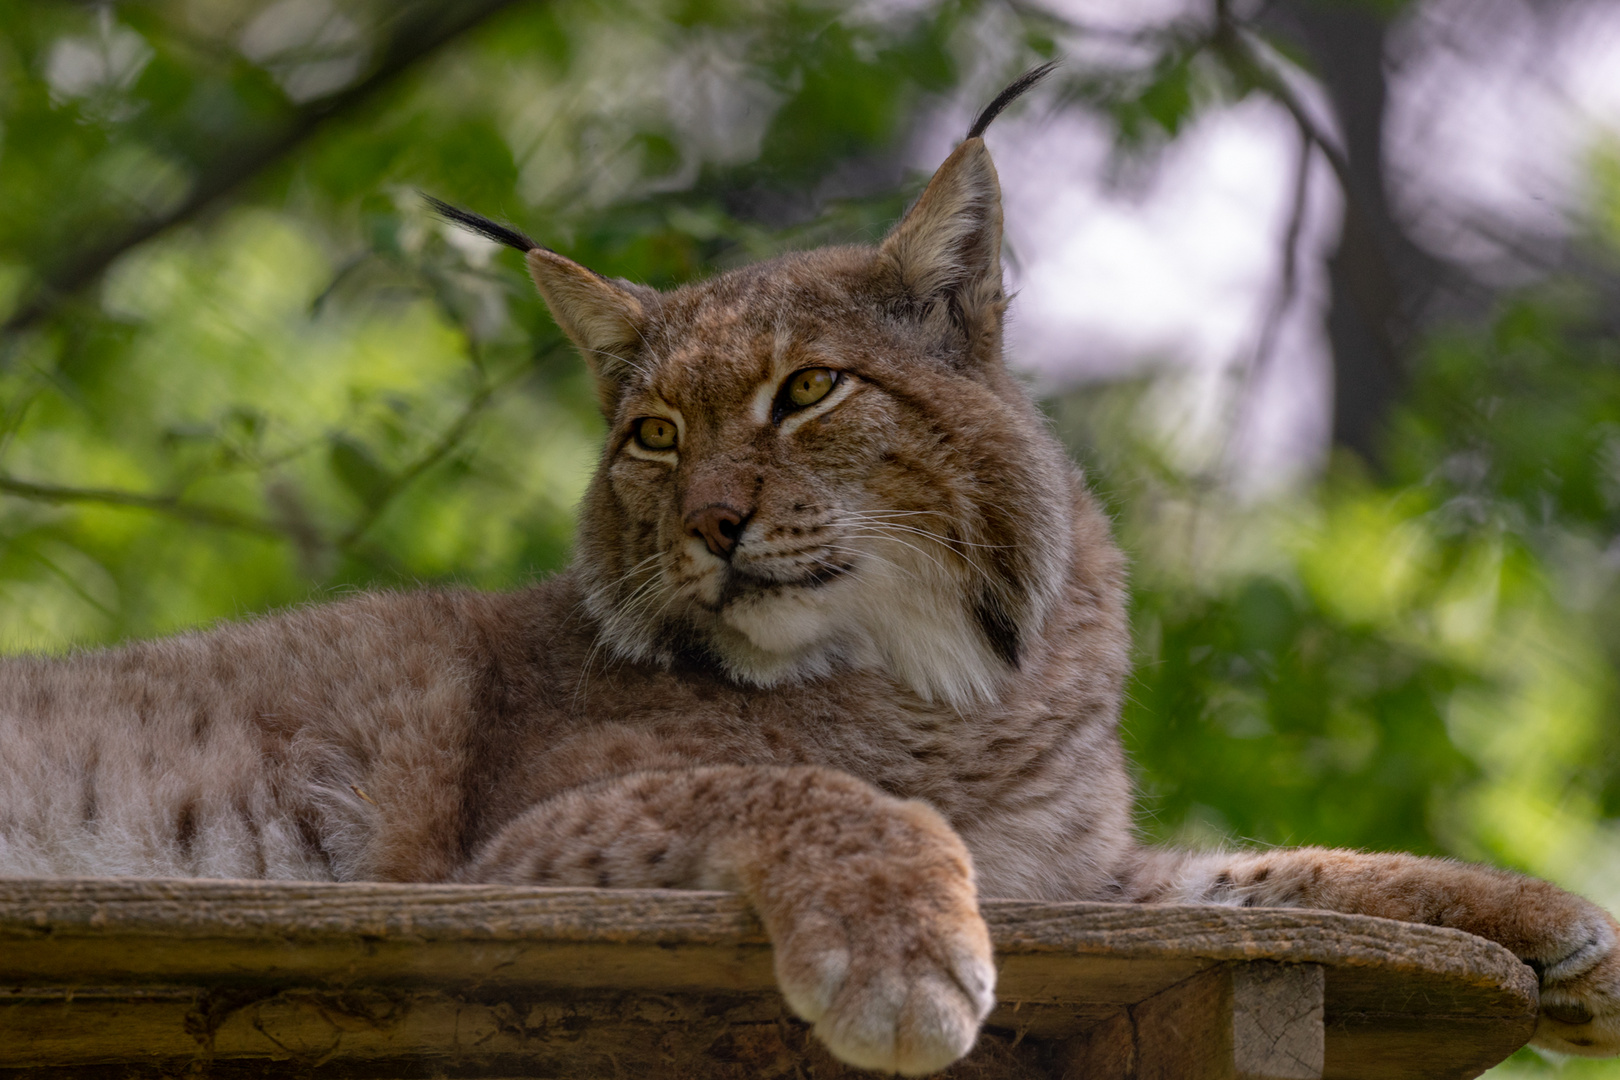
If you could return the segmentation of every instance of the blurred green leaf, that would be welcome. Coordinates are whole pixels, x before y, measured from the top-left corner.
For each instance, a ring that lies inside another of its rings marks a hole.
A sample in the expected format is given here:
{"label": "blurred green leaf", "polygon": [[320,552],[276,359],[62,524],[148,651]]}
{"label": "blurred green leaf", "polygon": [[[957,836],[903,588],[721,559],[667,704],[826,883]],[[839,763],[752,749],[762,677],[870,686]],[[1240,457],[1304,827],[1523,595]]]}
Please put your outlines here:
{"label": "blurred green leaf", "polygon": [[329,454],[330,463],[334,473],[347,489],[356,496],[364,507],[371,508],[377,506],[389,487],[389,476],[364,445],[353,438],[339,435],[332,438]]}

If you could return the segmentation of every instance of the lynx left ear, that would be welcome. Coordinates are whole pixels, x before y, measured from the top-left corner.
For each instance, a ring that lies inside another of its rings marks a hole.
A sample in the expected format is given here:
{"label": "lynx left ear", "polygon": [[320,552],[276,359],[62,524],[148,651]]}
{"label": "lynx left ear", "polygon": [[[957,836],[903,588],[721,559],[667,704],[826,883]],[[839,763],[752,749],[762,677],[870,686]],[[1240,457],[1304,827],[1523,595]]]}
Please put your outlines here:
{"label": "lynx left ear", "polygon": [[634,371],[637,357],[644,347],[644,328],[657,300],[656,291],[621,280],[608,279],[548,249],[537,246],[527,252],[526,261],[533,280],[560,328],[581,350],[595,379],[599,402],[605,415],[612,419],[625,381]]}
{"label": "lynx left ear", "polygon": [[912,313],[944,335],[965,337],[967,356],[980,360],[986,347],[993,347],[1005,305],[1000,264],[1002,217],[999,182],[983,139],[974,136],[961,144],[937,170],[921,197],[880,246],[894,277],[889,284],[897,307]]}

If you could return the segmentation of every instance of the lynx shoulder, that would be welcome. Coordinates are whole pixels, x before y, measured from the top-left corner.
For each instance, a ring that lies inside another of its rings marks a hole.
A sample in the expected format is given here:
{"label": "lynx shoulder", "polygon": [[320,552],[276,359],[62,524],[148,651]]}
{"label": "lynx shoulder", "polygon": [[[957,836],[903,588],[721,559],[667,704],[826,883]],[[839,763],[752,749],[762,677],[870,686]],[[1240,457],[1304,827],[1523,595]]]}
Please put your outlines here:
{"label": "lynx shoulder", "polygon": [[1103,514],[1002,357],[1001,209],[997,177],[981,134],[996,112],[1043,73],[1040,68],[998,97],[881,244],[805,251],[663,292],[596,274],[510,228],[441,204],[445,215],[524,252],[538,290],[591,369],[609,435],[581,509],[576,559],[565,573],[523,592],[374,594],[201,633],[57,660],[11,659],[0,670],[0,873],[240,876],[737,889],[756,907],[773,941],[784,998],[843,1061],[892,1073],[925,1074],[965,1054],[992,1003],[995,973],[977,896],[1318,906],[1455,926],[1500,941],[1543,972],[1542,1045],[1572,1053],[1620,1053],[1620,966],[1613,919],[1589,903],[1529,878],[1433,860],[1310,849],[1205,855],[1139,847],[1131,832],[1131,790],[1116,729],[1129,655],[1124,564]]}

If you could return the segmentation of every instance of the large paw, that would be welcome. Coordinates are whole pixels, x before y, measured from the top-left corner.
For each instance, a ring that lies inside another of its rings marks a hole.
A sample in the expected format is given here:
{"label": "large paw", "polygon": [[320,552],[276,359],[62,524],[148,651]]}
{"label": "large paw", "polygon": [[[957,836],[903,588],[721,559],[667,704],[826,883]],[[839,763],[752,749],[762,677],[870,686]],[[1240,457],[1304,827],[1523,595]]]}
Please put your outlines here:
{"label": "large paw", "polygon": [[1561,948],[1538,966],[1541,970],[1541,1013],[1532,1043],[1544,1049],[1581,1056],[1612,1056],[1620,1053],[1620,928],[1614,919],[1599,909],[1583,902],[1581,914],[1559,935]]}
{"label": "large paw", "polygon": [[966,1054],[976,1039],[980,1023],[993,1005],[995,975],[987,929],[972,909],[949,918],[930,912],[900,910],[864,918],[851,925],[813,917],[776,946],[778,981],[791,1010],[814,1025],[814,1032],[834,1055],[851,1066],[915,1077],[942,1069]]}
{"label": "large paw", "polygon": [[945,1068],[971,1050],[982,1021],[994,1004],[995,971],[988,931],[979,914],[966,852],[952,834],[949,858],[853,859],[804,892],[774,935],[777,979],[790,1009],[812,1024],[816,1035],[837,1058],[855,1067],[915,1077]]}

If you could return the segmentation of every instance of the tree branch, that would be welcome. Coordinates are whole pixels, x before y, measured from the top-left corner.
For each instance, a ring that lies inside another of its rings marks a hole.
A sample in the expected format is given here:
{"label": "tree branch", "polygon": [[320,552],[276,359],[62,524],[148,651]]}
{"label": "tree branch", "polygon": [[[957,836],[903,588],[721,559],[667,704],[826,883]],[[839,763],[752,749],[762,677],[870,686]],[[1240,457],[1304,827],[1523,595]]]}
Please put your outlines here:
{"label": "tree branch", "polygon": [[1244,26],[1223,17],[1211,42],[1218,53],[1240,74],[1252,82],[1286,110],[1303,137],[1318,148],[1332,167],[1347,201],[1364,203],[1365,199],[1354,176],[1346,153],[1335,138],[1317,124],[1294,89],[1260,52]]}
{"label": "tree branch", "polygon": [[75,251],[43,274],[33,296],[0,327],[0,334],[18,332],[48,316],[65,299],[93,283],[122,254],[178,224],[191,219],[302,146],[327,123],[372,102],[413,65],[511,4],[514,0],[457,0],[439,5],[408,3],[374,68],[365,78],[340,92],[314,102],[294,113],[278,131],[225,148],[205,169],[189,196],[171,212],[133,225],[111,240]]}
{"label": "tree branch", "polygon": [[1299,282],[1299,248],[1309,204],[1309,181],[1314,151],[1319,145],[1302,132],[1300,136],[1289,213],[1281,243],[1281,262],[1275,294],[1263,318],[1253,353],[1244,365],[1224,437],[1222,453],[1215,467],[1222,469],[1229,484],[1234,470],[1233,447],[1241,433],[1251,430],[1257,389],[1271,364],[1284,320],[1297,299]]}
{"label": "tree branch", "polygon": [[1262,376],[1272,357],[1283,319],[1297,296],[1299,273],[1299,245],[1309,201],[1309,181],[1313,149],[1320,145],[1302,136],[1296,165],[1290,211],[1282,242],[1282,259],[1276,295],[1259,336],[1248,377],[1251,383]]}
{"label": "tree branch", "polygon": [[1406,354],[1420,328],[1419,317],[1444,276],[1443,268],[1408,238],[1386,198],[1383,142],[1385,19],[1367,7],[1326,5],[1297,0],[1287,5],[1285,25],[1311,56],[1337,115],[1340,138],[1321,129],[1282,70],[1281,65],[1245,27],[1226,18],[1218,29],[1215,47],[1233,70],[1287,109],[1301,133],[1319,148],[1333,169],[1346,204],[1338,245],[1328,263],[1330,292],[1326,323],[1334,358],[1333,442],[1352,449],[1375,468],[1381,460],[1385,421],[1406,380]]}
{"label": "tree branch", "polygon": [[392,476],[368,509],[336,543],[339,548],[350,548],[373,526],[393,499],[416,479],[454,450],[466,436],[499,387],[485,382],[472,395],[458,416],[439,438],[414,461]]}
{"label": "tree branch", "polygon": [[113,489],[80,488],[30,482],[0,475],[0,493],[39,502],[58,504],[87,503],[154,511],[199,524],[233,529],[286,540],[286,532],[270,522],[224,507],[188,502],[174,495],[148,495]]}

